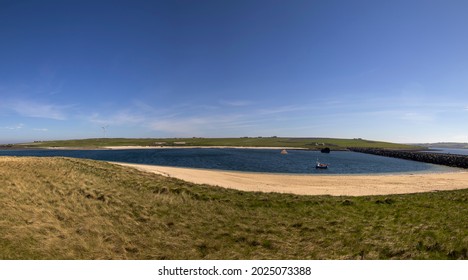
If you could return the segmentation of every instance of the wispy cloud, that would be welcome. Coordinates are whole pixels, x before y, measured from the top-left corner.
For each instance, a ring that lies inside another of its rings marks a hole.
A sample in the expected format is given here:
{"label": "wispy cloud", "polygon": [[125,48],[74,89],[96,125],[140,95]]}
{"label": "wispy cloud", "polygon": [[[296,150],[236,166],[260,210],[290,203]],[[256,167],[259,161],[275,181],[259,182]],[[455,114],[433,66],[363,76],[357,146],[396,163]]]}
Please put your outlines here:
{"label": "wispy cloud", "polygon": [[400,118],[407,121],[420,122],[428,122],[434,120],[434,116],[431,114],[419,112],[409,112],[402,114]]}
{"label": "wispy cloud", "polygon": [[180,119],[175,119],[155,120],[148,124],[149,129],[154,131],[158,131],[168,133],[172,133],[176,136],[182,136],[195,135],[200,132],[200,127],[206,127],[207,122],[203,119],[199,118],[184,118]]}
{"label": "wispy cloud", "polygon": [[26,117],[41,118],[59,120],[66,120],[67,116],[66,111],[70,109],[71,106],[56,105],[56,104],[28,101],[21,100],[19,101],[14,101],[9,104],[9,108],[11,109],[20,115]]}
{"label": "wispy cloud", "polygon": [[308,108],[304,106],[291,105],[287,105],[287,106],[274,107],[259,109],[257,112],[262,115],[277,114],[288,113],[306,110]]}
{"label": "wispy cloud", "polygon": [[265,107],[261,109],[251,110],[244,108],[238,103],[239,106],[234,106],[231,108],[221,108],[211,111],[203,110],[179,114],[172,114],[166,111],[167,114],[148,119],[147,127],[151,130],[178,136],[203,135],[209,136],[224,135],[241,135],[255,133],[255,134],[273,126],[278,125],[278,121],[293,121],[298,117],[295,113],[306,110],[307,106],[296,106],[294,105]]}
{"label": "wispy cloud", "polygon": [[239,107],[248,106],[253,104],[253,102],[246,100],[221,100],[218,102],[222,105],[224,105],[234,107]]}
{"label": "wispy cloud", "polygon": [[18,124],[10,126],[0,127],[0,129],[11,130],[18,130],[22,129],[25,125],[21,123]]}
{"label": "wispy cloud", "polygon": [[197,116],[191,116],[171,118],[165,118],[152,120],[148,125],[148,129],[167,133],[171,133],[177,136],[204,135],[206,134],[213,135],[221,131],[225,132],[226,129],[236,129],[244,127],[252,126],[246,122],[243,115],[217,115],[203,116],[199,115]]}
{"label": "wispy cloud", "polygon": [[94,113],[88,117],[88,121],[100,125],[121,125],[138,124],[143,123],[147,118],[144,116],[128,110],[122,110],[122,111],[106,116],[98,113]]}

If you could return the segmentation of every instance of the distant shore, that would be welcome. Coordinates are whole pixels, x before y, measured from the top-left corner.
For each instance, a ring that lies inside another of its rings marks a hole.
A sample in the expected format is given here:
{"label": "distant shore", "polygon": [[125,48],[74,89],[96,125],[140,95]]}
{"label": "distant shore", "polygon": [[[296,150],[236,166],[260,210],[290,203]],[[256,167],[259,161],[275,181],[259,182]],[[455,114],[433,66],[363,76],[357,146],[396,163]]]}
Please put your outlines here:
{"label": "distant shore", "polygon": [[468,188],[468,172],[389,175],[335,175],[331,176],[321,175],[296,175],[240,172],[172,167],[123,163],[114,163],[148,172],[155,173],[168,177],[172,177],[199,184],[206,184],[245,191],[289,193],[303,195],[359,196],[401,194],[441,191],[464,189]]}
{"label": "distant shore", "polygon": [[282,149],[291,150],[307,150],[306,148],[294,147],[261,147],[239,146],[104,146],[102,147],[89,147],[91,148],[83,147],[47,147],[44,149],[69,150],[82,150],[93,149],[116,150],[120,150],[143,149],[192,149],[196,148],[217,149],[226,149],[230,148],[235,149],[267,149],[284,150]]}
{"label": "distant shore", "polygon": [[373,148],[395,149],[410,150],[423,148],[419,146],[387,142],[377,141],[358,138],[348,139],[341,138],[293,137],[260,137],[220,138],[205,138],[201,137],[183,138],[101,138],[79,139],[62,140],[36,141],[28,143],[14,144],[14,146],[19,146],[31,148],[46,148],[51,147],[57,149],[64,147],[71,147],[87,149],[102,149],[103,147],[118,148],[149,148],[147,149],[180,147],[185,148],[203,148],[214,147],[233,148],[238,147],[242,148],[253,147],[264,147],[277,149],[288,148],[299,148],[315,150],[319,150],[327,147],[333,150],[345,150],[350,147]]}

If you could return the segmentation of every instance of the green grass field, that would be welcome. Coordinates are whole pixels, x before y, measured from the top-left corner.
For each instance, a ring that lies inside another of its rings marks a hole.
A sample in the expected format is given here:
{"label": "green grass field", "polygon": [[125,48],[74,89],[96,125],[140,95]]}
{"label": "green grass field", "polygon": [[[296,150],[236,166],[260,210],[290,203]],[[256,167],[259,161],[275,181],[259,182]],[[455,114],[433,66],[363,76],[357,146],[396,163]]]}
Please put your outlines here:
{"label": "green grass field", "polygon": [[[34,143],[27,143],[20,146],[27,147],[81,147],[94,148],[108,146],[151,146],[155,145],[172,146],[235,146],[258,147],[291,147],[313,149],[320,149],[324,147],[329,147],[336,150],[342,150],[349,147],[372,148],[403,149],[420,149],[421,147],[410,145],[360,139],[315,138],[291,138],[269,137],[264,137],[260,138],[175,138],[153,139],[110,138],[86,139],[75,140],[49,141]],[[185,144],[176,144],[181,142]]]}
{"label": "green grass field", "polygon": [[0,157],[0,259],[464,259],[468,258],[468,190],[402,195],[359,197],[303,196],[282,194],[245,192],[204,185],[199,185],[98,161],[64,158],[34,158]]}

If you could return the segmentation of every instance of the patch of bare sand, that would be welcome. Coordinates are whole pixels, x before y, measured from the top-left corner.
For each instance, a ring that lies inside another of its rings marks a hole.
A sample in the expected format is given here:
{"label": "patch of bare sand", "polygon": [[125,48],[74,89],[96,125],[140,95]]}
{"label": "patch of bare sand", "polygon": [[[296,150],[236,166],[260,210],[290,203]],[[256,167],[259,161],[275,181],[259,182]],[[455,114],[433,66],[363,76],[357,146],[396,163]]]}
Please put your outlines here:
{"label": "patch of bare sand", "polygon": [[226,171],[171,167],[122,163],[115,163],[121,165],[136,168],[143,171],[157,173],[168,177],[172,177],[199,184],[205,184],[247,191],[289,193],[303,195],[364,196],[369,195],[380,195],[414,193],[436,191],[463,189],[468,188],[468,172],[388,175],[291,175]]}

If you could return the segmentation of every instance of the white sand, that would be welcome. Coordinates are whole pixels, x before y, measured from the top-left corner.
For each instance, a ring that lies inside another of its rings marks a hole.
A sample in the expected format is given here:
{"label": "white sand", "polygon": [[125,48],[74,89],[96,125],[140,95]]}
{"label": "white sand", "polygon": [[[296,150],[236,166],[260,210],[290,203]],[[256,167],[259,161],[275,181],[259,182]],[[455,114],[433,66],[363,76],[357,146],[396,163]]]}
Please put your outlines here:
{"label": "white sand", "polygon": [[468,172],[416,174],[390,175],[291,175],[260,173],[239,172],[184,168],[122,163],[115,163],[125,166],[136,168],[143,171],[157,173],[168,177],[172,177],[195,183],[212,185],[246,191],[274,192],[307,195],[329,195],[338,196],[342,195],[351,196],[376,195],[399,194],[462,189],[468,188]]}

